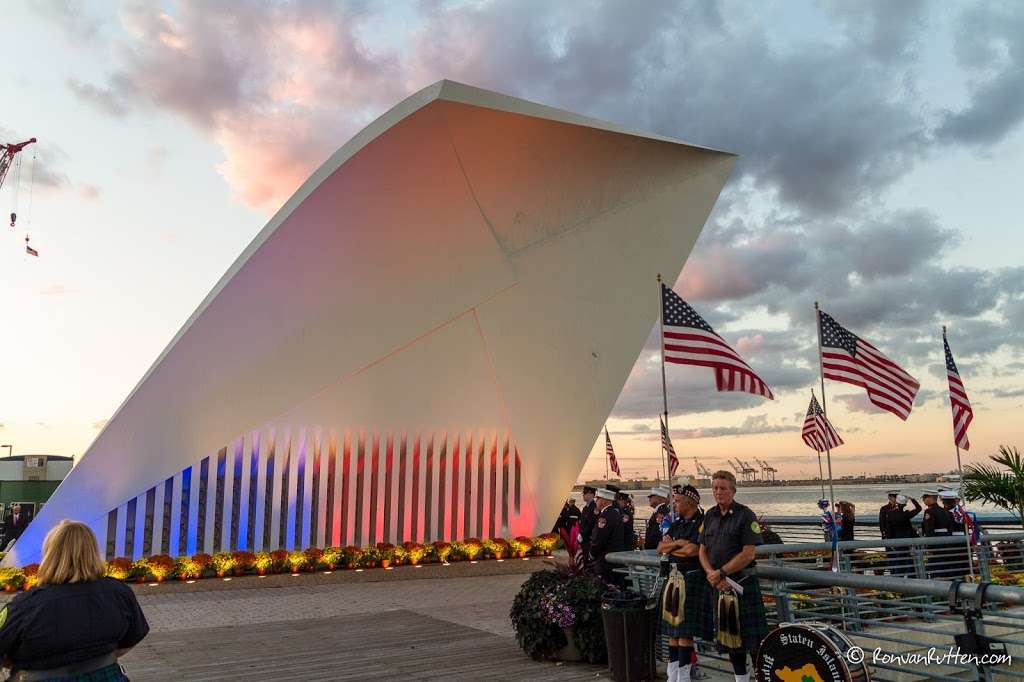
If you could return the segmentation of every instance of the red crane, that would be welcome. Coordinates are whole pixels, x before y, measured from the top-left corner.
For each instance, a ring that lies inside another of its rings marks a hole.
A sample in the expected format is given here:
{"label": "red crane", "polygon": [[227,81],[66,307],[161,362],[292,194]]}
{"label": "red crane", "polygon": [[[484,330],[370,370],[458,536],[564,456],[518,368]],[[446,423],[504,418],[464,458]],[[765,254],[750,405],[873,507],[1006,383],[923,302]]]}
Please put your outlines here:
{"label": "red crane", "polygon": [[[26,141],[18,143],[0,143],[0,190],[2,188],[10,167],[14,164],[16,155],[29,145],[38,142],[34,137]],[[14,189],[15,203],[15,209],[10,212],[10,226],[14,228],[17,220],[16,204],[20,181],[20,175],[16,172],[16,185]],[[38,252],[29,245],[29,238],[26,234],[26,251],[29,255],[38,256]]]}

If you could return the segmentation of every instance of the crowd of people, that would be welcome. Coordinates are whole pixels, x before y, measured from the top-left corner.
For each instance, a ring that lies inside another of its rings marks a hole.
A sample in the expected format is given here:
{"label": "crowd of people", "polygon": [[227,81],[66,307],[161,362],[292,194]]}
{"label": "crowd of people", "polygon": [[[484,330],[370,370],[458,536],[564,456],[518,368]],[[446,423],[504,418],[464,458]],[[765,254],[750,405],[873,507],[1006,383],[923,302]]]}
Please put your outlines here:
{"label": "crowd of people", "polygon": [[567,502],[555,526],[556,531],[578,526],[583,555],[590,560],[594,571],[608,583],[621,585],[621,578],[605,558],[611,553],[640,547],[655,550],[664,557],[667,576],[661,599],[662,631],[668,636],[669,652],[668,679],[672,682],[691,682],[696,662],[694,637],[716,641],[728,651],[737,682],[749,682],[748,666],[768,628],[758,580],[753,570],[756,546],[764,543],[758,518],[751,509],[736,500],[736,478],[731,472],[719,471],[712,476],[713,505],[706,512],[701,509],[701,493],[692,485],[652,488],[647,498],[652,511],[645,525],[642,539],[637,537],[634,528],[635,509],[629,495],[613,486],[583,488],[583,508],[578,508],[573,501]]}
{"label": "crowd of people", "polygon": [[[750,508],[736,501],[736,476],[725,470],[712,474],[713,505],[702,511],[700,493],[694,486],[653,487],[647,498],[652,511],[640,539],[635,535],[632,497],[614,486],[583,488],[583,507],[578,507],[574,499],[568,500],[553,530],[565,533],[578,527],[582,551],[594,572],[610,584],[622,585],[622,577],[606,559],[609,553],[642,548],[656,551],[668,564],[661,599],[662,633],[669,639],[668,681],[691,682],[695,668],[694,637],[717,642],[729,655],[737,682],[749,681],[748,665],[768,629],[755,567],[755,549],[758,545],[782,543],[778,535],[768,530]],[[926,537],[941,537],[965,533],[956,513],[960,501],[954,490],[926,490],[920,502],[890,489],[887,503],[879,511],[879,528],[883,539],[913,538],[919,536],[911,521],[922,511],[921,534]],[[929,577],[966,573],[968,557],[962,547],[929,549]],[[855,540],[856,506],[844,500],[835,503],[834,515],[827,514],[838,542]],[[909,575],[915,571],[908,547],[887,549],[888,571],[894,575]],[[828,500],[822,500],[823,509],[828,509]]]}

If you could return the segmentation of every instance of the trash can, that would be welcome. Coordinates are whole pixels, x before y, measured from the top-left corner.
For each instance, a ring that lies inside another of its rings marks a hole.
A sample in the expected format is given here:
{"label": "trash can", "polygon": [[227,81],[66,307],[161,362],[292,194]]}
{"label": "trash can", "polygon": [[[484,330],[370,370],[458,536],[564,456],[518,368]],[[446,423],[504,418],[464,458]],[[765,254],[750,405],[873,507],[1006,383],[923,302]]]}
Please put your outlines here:
{"label": "trash can", "polygon": [[657,615],[656,602],[648,603],[648,599],[642,595],[630,592],[618,593],[606,593],[602,599],[602,612],[609,666],[613,679],[617,682],[652,682],[656,679],[655,646],[657,631]]}

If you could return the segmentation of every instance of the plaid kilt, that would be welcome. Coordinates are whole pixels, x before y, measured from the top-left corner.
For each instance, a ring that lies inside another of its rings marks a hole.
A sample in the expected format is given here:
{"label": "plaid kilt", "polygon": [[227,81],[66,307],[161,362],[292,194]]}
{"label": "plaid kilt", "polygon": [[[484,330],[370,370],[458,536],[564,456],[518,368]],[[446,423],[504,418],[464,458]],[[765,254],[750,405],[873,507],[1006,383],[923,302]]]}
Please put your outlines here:
{"label": "plaid kilt", "polygon": [[[769,631],[762,595],[757,577],[751,575],[744,578],[736,580],[744,589],[743,595],[739,597],[739,605],[740,631],[744,649],[749,651],[757,648]],[[717,627],[716,618],[719,592],[710,586],[702,573],[703,594],[695,608],[699,609],[697,616],[694,620],[696,626],[693,636],[712,642],[716,640]]]}
{"label": "plaid kilt", "polygon": [[[704,597],[704,587],[708,587],[703,569],[695,569],[684,573],[683,577],[685,585],[685,598],[683,606],[683,618],[681,623],[674,624],[662,617],[660,627],[661,634],[671,638],[693,638],[699,618],[702,601]],[[659,612],[664,616],[665,604],[669,581],[665,582],[659,602],[660,608]]]}

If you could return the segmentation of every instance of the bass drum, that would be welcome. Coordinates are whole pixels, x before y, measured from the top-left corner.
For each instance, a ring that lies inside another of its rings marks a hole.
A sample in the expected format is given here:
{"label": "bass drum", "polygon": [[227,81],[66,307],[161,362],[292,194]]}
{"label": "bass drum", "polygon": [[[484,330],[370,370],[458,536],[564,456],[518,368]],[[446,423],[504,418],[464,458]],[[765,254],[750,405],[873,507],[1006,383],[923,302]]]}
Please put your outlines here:
{"label": "bass drum", "polygon": [[768,634],[761,642],[755,663],[755,674],[757,682],[868,682],[870,677],[863,653],[843,632],[827,624],[818,622],[805,622],[793,624],[783,624]]}

